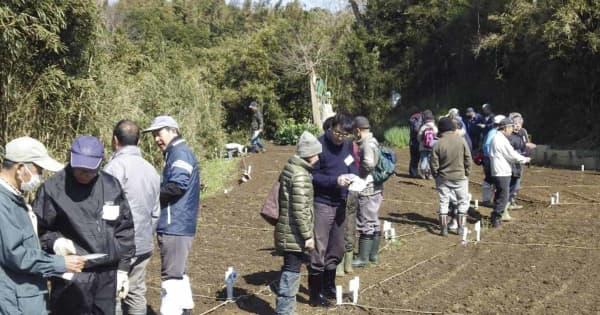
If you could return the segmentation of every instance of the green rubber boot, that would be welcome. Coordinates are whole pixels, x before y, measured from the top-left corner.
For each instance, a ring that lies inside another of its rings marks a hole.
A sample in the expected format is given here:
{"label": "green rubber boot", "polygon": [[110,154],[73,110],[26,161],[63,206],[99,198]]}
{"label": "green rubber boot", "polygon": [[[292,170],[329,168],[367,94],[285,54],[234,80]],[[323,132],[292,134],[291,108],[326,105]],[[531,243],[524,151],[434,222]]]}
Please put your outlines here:
{"label": "green rubber boot", "polygon": [[342,261],[336,266],[336,277],[343,277],[345,274],[344,268],[345,264],[345,257],[342,257]]}
{"label": "green rubber boot", "polygon": [[359,252],[357,258],[353,260],[352,265],[354,267],[361,268],[367,266],[369,262],[369,258],[373,245],[374,240],[372,235],[360,235],[359,242]]}
{"label": "green rubber boot", "polygon": [[345,253],[344,260],[344,270],[346,274],[352,274],[353,272],[353,268],[352,264],[353,260],[353,251],[348,251]]}
{"label": "green rubber boot", "polygon": [[381,237],[381,233],[377,233],[373,235],[373,243],[369,256],[369,261],[374,264],[378,264],[379,262],[379,249]]}

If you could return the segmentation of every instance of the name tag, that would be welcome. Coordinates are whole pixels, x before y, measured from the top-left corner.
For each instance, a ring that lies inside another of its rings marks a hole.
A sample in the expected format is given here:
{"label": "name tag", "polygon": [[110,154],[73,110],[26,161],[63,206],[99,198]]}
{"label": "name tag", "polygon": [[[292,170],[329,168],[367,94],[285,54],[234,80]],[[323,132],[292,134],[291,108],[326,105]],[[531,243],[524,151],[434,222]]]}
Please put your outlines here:
{"label": "name tag", "polygon": [[120,210],[119,206],[115,205],[104,205],[103,208],[102,218],[105,220],[113,221],[117,219],[119,215]]}
{"label": "name tag", "polygon": [[348,155],[344,160],[344,163],[347,165],[345,166],[350,166],[354,161],[354,159],[352,155]]}

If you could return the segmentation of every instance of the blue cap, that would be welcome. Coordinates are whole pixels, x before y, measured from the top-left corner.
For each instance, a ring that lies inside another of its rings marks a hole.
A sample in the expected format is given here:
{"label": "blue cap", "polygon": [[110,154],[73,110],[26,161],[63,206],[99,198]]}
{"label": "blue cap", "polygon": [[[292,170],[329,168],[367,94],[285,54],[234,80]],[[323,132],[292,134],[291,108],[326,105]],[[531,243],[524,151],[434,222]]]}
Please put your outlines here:
{"label": "blue cap", "polygon": [[83,168],[93,170],[98,169],[104,156],[104,146],[98,138],[91,136],[79,136],[73,141],[71,148],[71,154],[70,163],[72,168]]}

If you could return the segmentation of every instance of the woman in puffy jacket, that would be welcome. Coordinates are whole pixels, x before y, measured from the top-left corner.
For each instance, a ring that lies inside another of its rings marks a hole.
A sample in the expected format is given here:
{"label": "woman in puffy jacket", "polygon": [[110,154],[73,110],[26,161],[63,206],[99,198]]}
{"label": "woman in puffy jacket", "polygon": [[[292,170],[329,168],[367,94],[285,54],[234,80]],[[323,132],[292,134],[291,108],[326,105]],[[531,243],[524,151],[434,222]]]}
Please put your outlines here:
{"label": "woman in puffy jacket", "polygon": [[296,302],[296,295],[298,291],[300,282],[300,269],[306,252],[314,249],[313,227],[314,223],[313,187],[311,173],[312,167],[319,159],[318,155],[322,152],[322,145],[314,135],[306,131],[301,136],[298,142],[296,152],[288,161],[279,177],[280,186],[279,193],[279,216],[275,231],[275,243],[276,251],[283,256],[284,261],[277,291],[276,314],[294,314]]}

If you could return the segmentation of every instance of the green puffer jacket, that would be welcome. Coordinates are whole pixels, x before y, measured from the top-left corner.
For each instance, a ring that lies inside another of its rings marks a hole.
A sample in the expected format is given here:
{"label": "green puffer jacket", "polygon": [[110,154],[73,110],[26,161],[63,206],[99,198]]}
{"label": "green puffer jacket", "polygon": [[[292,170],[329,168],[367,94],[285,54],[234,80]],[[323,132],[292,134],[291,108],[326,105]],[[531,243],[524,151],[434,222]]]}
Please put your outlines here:
{"label": "green puffer jacket", "polygon": [[313,191],[312,178],[310,171],[312,168],[310,164],[298,156],[294,155],[289,159],[282,172],[279,178],[280,185],[279,196],[279,218],[275,230],[275,247],[278,252],[303,252],[304,241],[313,237],[314,214],[313,213]]}

